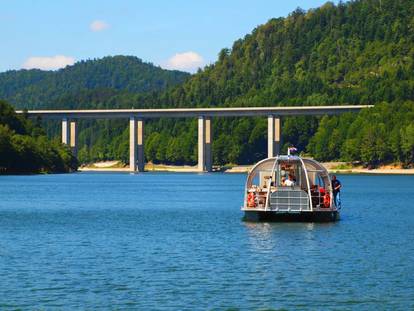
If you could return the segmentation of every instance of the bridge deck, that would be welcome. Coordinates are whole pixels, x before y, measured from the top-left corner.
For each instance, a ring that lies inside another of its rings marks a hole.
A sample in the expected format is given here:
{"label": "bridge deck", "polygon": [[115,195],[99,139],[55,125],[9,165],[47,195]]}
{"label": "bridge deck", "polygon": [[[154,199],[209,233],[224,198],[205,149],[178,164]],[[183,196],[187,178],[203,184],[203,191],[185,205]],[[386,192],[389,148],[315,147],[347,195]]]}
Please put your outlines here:
{"label": "bridge deck", "polygon": [[[332,115],[341,114],[345,112],[357,112],[362,109],[374,107],[371,105],[340,105],[336,106],[312,106],[278,107],[250,107],[228,108],[184,108],[162,109],[111,109],[89,110],[30,110],[27,112],[30,117],[40,117],[50,119],[72,118],[77,119],[103,119],[126,118],[134,117],[139,118],[158,118],[162,117],[177,118],[196,117],[200,116],[211,117],[222,117],[263,116],[273,115],[278,116],[318,115]],[[21,114],[24,112],[20,110],[15,112]]]}

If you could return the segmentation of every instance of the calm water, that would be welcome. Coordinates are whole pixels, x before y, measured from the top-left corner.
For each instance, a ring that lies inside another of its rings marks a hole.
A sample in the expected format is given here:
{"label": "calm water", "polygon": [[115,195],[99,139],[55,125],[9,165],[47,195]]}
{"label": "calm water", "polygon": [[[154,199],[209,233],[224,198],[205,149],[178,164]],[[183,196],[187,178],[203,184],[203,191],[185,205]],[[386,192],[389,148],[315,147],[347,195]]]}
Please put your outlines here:
{"label": "calm water", "polygon": [[245,175],[215,174],[92,174],[80,173],[65,175],[0,177],[0,309],[54,310],[59,309],[135,309],[144,310],[177,309],[181,310],[232,309],[349,309],[366,310],[377,309],[414,309],[414,176],[339,176],[344,185],[342,221],[331,224],[294,224],[243,223],[240,209]]}

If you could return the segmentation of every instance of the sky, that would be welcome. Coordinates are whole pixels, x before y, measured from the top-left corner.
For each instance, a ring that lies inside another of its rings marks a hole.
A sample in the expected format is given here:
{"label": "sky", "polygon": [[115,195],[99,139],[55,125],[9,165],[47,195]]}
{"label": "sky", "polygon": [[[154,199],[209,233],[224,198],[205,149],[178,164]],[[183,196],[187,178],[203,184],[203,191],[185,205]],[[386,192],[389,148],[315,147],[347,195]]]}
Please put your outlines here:
{"label": "sky", "polygon": [[303,9],[316,8],[327,1],[320,0],[168,0],[43,0],[0,0],[0,72],[15,69],[23,69],[38,68],[46,70],[55,70],[72,64],[77,61],[102,57],[110,55],[132,55],[167,69],[175,69],[194,72],[199,68],[216,61],[219,51],[223,48],[230,48],[235,40],[242,38],[260,24],[264,24],[271,18],[285,16],[298,7]]}

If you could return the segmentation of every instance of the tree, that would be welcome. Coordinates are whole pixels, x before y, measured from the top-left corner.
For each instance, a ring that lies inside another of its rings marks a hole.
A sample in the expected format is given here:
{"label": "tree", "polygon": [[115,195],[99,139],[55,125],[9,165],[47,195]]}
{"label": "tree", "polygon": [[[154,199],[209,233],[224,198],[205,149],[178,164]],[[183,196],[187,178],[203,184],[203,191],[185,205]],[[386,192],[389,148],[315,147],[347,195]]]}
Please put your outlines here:
{"label": "tree", "polygon": [[414,163],[414,124],[412,123],[401,129],[401,149],[403,153],[404,158],[404,162],[412,164]]}
{"label": "tree", "polygon": [[72,154],[69,147],[63,145],[49,140],[43,135],[43,131],[37,125],[33,124],[27,119],[16,115],[12,107],[3,101],[0,101],[0,173],[14,173],[63,172],[73,171],[77,169],[78,163],[76,159]]}

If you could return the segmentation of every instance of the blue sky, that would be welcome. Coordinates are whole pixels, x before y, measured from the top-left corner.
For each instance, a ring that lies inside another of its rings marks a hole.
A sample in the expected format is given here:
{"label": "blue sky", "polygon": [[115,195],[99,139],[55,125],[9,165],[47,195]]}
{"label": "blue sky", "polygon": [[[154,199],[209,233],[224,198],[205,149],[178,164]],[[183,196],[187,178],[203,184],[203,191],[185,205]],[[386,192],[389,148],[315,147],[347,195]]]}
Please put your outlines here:
{"label": "blue sky", "polygon": [[251,32],[256,26],[264,23],[273,17],[285,16],[298,7],[305,9],[317,7],[326,2],[319,0],[254,0],[191,0],[153,0],[145,1],[119,0],[115,1],[99,0],[0,0],[0,72],[11,69],[32,68],[55,69],[83,59],[98,58],[109,55],[133,55],[160,66],[193,72],[196,68],[215,61],[220,50],[226,47],[231,47],[233,42]]}

